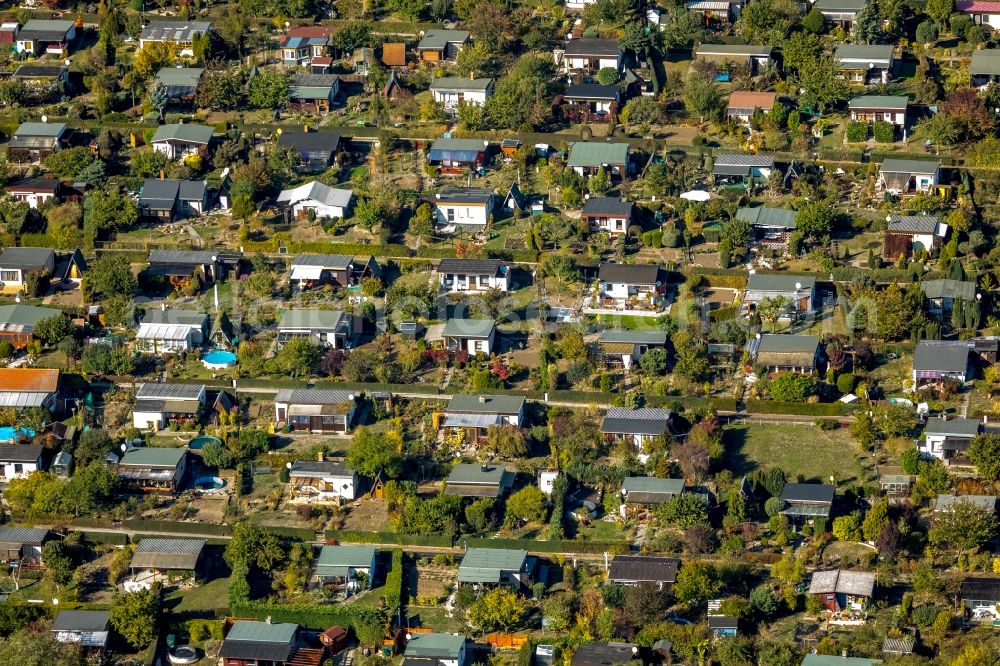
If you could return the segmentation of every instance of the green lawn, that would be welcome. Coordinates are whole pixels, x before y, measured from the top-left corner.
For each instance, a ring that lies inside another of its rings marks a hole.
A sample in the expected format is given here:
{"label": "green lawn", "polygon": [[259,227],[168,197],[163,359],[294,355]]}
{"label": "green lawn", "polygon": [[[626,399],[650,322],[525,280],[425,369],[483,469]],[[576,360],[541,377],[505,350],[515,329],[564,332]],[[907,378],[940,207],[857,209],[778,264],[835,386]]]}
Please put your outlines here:
{"label": "green lawn", "polygon": [[791,480],[800,474],[807,481],[819,481],[828,482],[831,475],[835,476],[840,486],[863,480],[862,470],[854,458],[857,449],[846,428],[830,431],[823,431],[811,425],[781,424],[738,424],[726,428],[723,435],[727,453],[723,464],[737,477],[759,468],[781,467]]}
{"label": "green lawn", "polygon": [[167,596],[167,606],[175,613],[210,610],[227,609],[229,601],[228,594],[230,578],[219,578],[206,583],[201,583],[190,589],[182,590],[173,590]]}

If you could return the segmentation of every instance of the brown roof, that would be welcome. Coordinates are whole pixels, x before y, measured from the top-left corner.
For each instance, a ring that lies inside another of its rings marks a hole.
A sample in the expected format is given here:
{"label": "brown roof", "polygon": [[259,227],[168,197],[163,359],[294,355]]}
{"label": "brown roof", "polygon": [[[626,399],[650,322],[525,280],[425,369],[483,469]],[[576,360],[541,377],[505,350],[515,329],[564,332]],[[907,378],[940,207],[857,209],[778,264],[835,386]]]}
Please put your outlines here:
{"label": "brown roof", "polygon": [[382,49],[382,63],[388,66],[405,66],[406,62],[406,47],[405,43],[384,43]]}
{"label": "brown roof", "polygon": [[730,96],[728,108],[748,109],[759,108],[763,110],[768,110],[772,109],[776,100],[777,94],[773,92],[741,91],[734,91]]}
{"label": "brown roof", "polygon": [[57,390],[60,371],[56,369],[10,368],[0,368],[0,391],[33,392],[53,392]]}
{"label": "brown roof", "polygon": [[307,38],[312,37],[327,37],[331,35],[333,29],[319,26],[301,26],[290,29],[286,34],[289,37],[303,37]]}

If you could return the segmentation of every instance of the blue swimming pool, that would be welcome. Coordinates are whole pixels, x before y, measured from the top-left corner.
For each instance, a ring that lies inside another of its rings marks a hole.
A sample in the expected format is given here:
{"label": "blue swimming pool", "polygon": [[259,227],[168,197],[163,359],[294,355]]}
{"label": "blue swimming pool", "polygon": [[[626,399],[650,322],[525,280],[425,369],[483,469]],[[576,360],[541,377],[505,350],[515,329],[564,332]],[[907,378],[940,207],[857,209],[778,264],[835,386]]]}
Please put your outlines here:
{"label": "blue swimming pool", "polygon": [[195,450],[199,450],[208,444],[222,444],[222,440],[216,437],[204,435],[195,438],[190,441],[188,445],[189,449]]}
{"label": "blue swimming pool", "polygon": [[16,439],[18,436],[18,432],[27,437],[32,437],[35,435],[35,431],[29,428],[17,428],[10,426],[2,426],[0,429],[0,442],[6,442],[12,439]]}
{"label": "blue swimming pool", "polygon": [[223,350],[213,350],[205,355],[202,360],[206,368],[213,369],[227,369],[236,366],[237,358],[235,354],[231,352]]}

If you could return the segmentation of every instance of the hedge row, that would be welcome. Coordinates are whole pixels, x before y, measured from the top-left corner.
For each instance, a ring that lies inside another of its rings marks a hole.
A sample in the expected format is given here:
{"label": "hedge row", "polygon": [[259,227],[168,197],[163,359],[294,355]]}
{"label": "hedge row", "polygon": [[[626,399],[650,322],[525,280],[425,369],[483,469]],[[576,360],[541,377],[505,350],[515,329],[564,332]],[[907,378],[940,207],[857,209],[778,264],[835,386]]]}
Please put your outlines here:
{"label": "hedge row", "polygon": [[765,400],[748,400],[747,405],[747,411],[752,414],[778,414],[812,416],[842,416],[848,414],[851,410],[850,406],[840,402],[832,403],[794,403]]}
{"label": "hedge row", "polygon": [[470,548],[494,548],[520,550],[549,553],[602,553],[606,552],[617,554],[627,553],[631,545],[627,540],[617,541],[587,541],[567,540],[541,541],[530,539],[504,539],[482,538],[461,539],[463,545]]}
{"label": "hedge row", "polygon": [[127,530],[138,530],[150,532],[161,532],[165,533],[209,535],[223,537],[231,535],[231,528],[227,525],[223,525],[163,520],[127,519],[122,522],[123,528]]}
{"label": "hedge row", "polygon": [[390,569],[387,573],[384,589],[384,597],[386,606],[391,613],[395,612],[400,606],[402,602],[403,564],[403,552],[399,549],[395,549],[392,553]]}
{"label": "hedge row", "polygon": [[94,544],[126,545],[128,542],[128,535],[123,533],[111,532],[97,532],[82,530],[79,532],[84,540]]}
{"label": "hedge row", "polygon": [[294,623],[306,628],[323,631],[334,626],[348,627],[357,632],[360,627],[374,624],[381,625],[383,622],[377,610],[356,605],[319,606],[299,604],[272,604],[248,600],[231,604],[230,613],[236,617],[263,620],[269,617],[273,623]]}
{"label": "hedge row", "polygon": [[399,534],[391,532],[338,530],[327,530],[326,535],[326,540],[333,540],[344,543],[379,544],[392,544],[404,546],[422,546],[451,548],[454,544],[453,539],[450,535],[413,535]]}

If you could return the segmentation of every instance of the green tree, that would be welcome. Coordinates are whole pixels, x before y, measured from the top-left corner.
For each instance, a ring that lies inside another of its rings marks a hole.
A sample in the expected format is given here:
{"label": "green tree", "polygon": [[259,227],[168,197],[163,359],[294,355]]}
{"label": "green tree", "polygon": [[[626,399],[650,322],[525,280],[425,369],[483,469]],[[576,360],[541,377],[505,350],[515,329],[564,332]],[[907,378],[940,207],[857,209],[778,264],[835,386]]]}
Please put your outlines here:
{"label": "green tree", "polygon": [[824,240],[828,239],[832,230],[835,214],[833,209],[828,205],[818,202],[805,204],[796,214],[796,228],[810,238],[816,240]]}
{"label": "green tree", "polygon": [[285,549],[279,538],[272,533],[260,527],[247,523],[239,523],[235,528],[231,539],[224,552],[224,560],[232,569],[238,562],[250,567],[255,567],[260,571],[270,571],[285,560],[286,554]]}
{"label": "green tree", "polygon": [[865,541],[872,542],[876,541],[884,528],[889,523],[888,510],[888,499],[883,499],[876,502],[870,507],[865,516],[862,526],[862,532]]}
{"label": "green tree", "polygon": [[644,374],[648,377],[662,377],[667,373],[669,360],[667,352],[665,349],[657,347],[646,351],[640,358],[640,366]]}
{"label": "green tree", "polygon": [[770,586],[766,584],[762,584],[757,586],[751,591],[749,599],[751,604],[758,612],[764,616],[768,616],[772,615],[778,610],[779,604]]}
{"label": "green tree", "polygon": [[600,69],[597,73],[596,78],[598,83],[605,86],[615,85],[619,79],[619,74],[617,69],[613,67],[606,67]]}
{"label": "green tree", "polygon": [[523,430],[509,423],[488,426],[487,432],[487,441],[484,449],[487,453],[504,458],[515,459],[523,457],[528,451],[528,442]]}
{"label": "green tree", "polygon": [[539,522],[544,521],[546,516],[545,501],[545,496],[537,486],[529,485],[512,494],[506,501],[506,514],[510,517],[527,522]]}
{"label": "green tree", "polygon": [[629,124],[646,125],[652,124],[659,121],[661,114],[661,108],[659,103],[655,98],[643,95],[630,99],[625,105],[620,114],[620,120],[628,126]]}
{"label": "green tree", "polygon": [[57,585],[65,585],[70,582],[74,568],[74,562],[62,541],[57,538],[44,544],[41,555],[47,572]]}
{"label": "green tree", "polygon": [[275,110],[284,108],[288,105],[290,80],[287,75],[276,70],[260,70],[256,76],[250,80],[246,101],[254,108]]}
{"label": "green tree", "polygon": [[926,44],[930,44],[937,41],[939,34],[939,30],[936,24],[930,21],[923,21],[918,24],[915,33],[916,41]]}
{"label": "green tree", "polygon": [[63,489],[62,498],[67,511],[75,515],[81,515],[89,513],[104,506],[114,497],[118,487],[119,477],[104,465],[104,460],[91,462],[82,468],[79,463],[73,476]]}
{"label": "green tree", "polygon": [[867,44],[871,44],[878,43],[883,36],[882,24],[882,20],[880,16],[879,3],[874,0],[865,4],[857,14],[851,29],[854,39],[860,43]]}
{"label": "green tree", "polygon": [[61,179],[67,180],[75,179],[80,172],[98,159],[97,155],[85,146],[77,146],[53,152],[43,159],[44,167]]}
{"label": "green tree", "polygon": [[684,330],[675,332],[672,338],[672,345],[675,351],[675,362],[673,370],[675,375],[693,382],[702,381],[707,377],[710,366],[707,351],[707,347],[702,339]]}
{"label": "green tree", "polygon": [[720,234],[720,240],[729,242],[731,247],[740,247],[745,248],[749,246],[753,239],[753,229],[748,221],[738,218],[732,218],[725,223],[722,228]]}
{"label": "green tree", "polygon": [[594,195],[600,196],[605,194],[611,189],[611,181],[609,175],[602,165],[600,166],[595,174],[588,180],[587,187],[589,192]]}
{"label": "green tree", "polygon": [[95,294],[106,298],[117,295],[132,297],[137,289],[137,280],[126,257],[119,255],[103,254],[90,264],[87,278]]}
{"label": "green tree", "polygon": [[[93,239],[116,230],[126,228],[133,225],[138,221],[139,213],[136,201],[123,193],[118,189],[114,187],[90,191],[84,201],[84,228],[89,238]],[[91,280],[93,281],[93,267],[91,267]]]}
{"label": "green tree", "polygon": [[116,594],[112,600],[108,618],[111,626],[129,645],[136,649],[141,649],[148,645],[152,639],[159,611],[158,594],[150,590],[144,590],[130,593],[123,592]]}
{"label": "green tree", "polygon": [[792,372],[780,372],[769,382],[768,389],[772,398],[780,402],[802,402],[815,393],[816,389],[816,381],[813,376]]}
{"label": "green tree", "polygon": [[706,525],[708,521],[708,513],[706,505],[702,497],[693,493],[685,493],[671,497],[669,501],[654,506],[653,514],[663,525],[685,529],[697,525]]}
{"label": "green tree", "polygon": [[536,128],[549,116],[551,95],[551,83],[555,74],[555,68],[552,59],[533,54],[529,54],[518,59],[505,75],[497,81],[493,95],[487,100],[486,111],[496,127],[508,129]]}
{"label": "green tree", "polygon": [[997,520],[994,511],[980,506],[970,501],[961,500],[951,504],[947,510],[935,512],[934,521],[928,534],[928,540],[932,545],[941,547],[950,546],[954,548],[961,554],[984,545],[996,534]]}
{"label": "green tree", "polygon": [[[102,429],[91,428],[80,435],[77,445],[73,450],[74,462],[78,468],[87,466],[93,462],[104,462],[113,447],[113,441],[106,431]],[[106,345],[92,345],[88,347],[109,347]]]}
{"label": "green tree", "polygon": [[63,339],[74,335],[76,328],[69,316],[64,313],[60,313],[40,320],[35,324],[34,332],[34,336],[47,346],[51,346]]}
{"label": "green tree", "polygon": [[481,631],[490,631],[500,629],[506,630],[519,623],[524,614],[527,602],[512,590],[506,587],[495,587],[482,595],[470,606],[467,612],[467,620]]}
{"label": "green tree", "polygon": [[40,631],[35,628],[25,628],[18,631],[0,641],[0,664],[22,666],[79,666],[83,663],[79,646],[60,643],[52,631]]}
{"label": "green tree", "polygon": [[820,56],[812,63],[801,67],[795,79],[798,85],[803,91],[798,99],[800,105],[813,107],[821,111],[825,110],[846,100],[850,94],[850,88],[847,82],[843,80],[832,57],[828,56]]}
{"label": "green tree", "polygon": [[932,19],[938,26],[943,28],[947,26],[949,17],[955,12],[955,0],[927,0],[924,6],[924,13]]}
{"label": "green tree", "polygon": [[403,461],[400,451],[401,441],[397,441],[388,437],[383,433],[374,432],[362,426],[355,431],[353,439],[353,446],[347,456],[348,466],[365,476],[374,477],[381,469],[389,479],[397,478],[403,473]]}
{"label": "green tree", "polygon": [[813,36],[821,34],[824,30],[825,24],[825,17],[817,8],[813,7],[803,18],[801,22],[801,26],[809,35]]}
{"label": "green tree", "polygon": [[718,111],[721,103],[721,94],[717,85],[712,78],[695,73],[690,73],[685,80],[682,92],[682,97],[685,108],[690,115],[698,117],[700,122],[704,122],[706,117],[714,116]]}
{"label": "green tree", "polygon": [[988,481],[994,482],[1000,479],[1000,435],[990,434],[980,434],[973,438],[967,451],[968,458],[976,467],[980,477]]}
{"label": "green tree", "polygon": [[766,297],[757,303],[756,310],[762,321],[770,322],[772,332],[775,330],[777,323],[785,313],[791,303],[786,296],[781,295],[773,297]]}
{"label": "green tree", "polygon": [[309,338],[301,337],[295,337],[283,343],[274,360],[277,368],[281,373],[294,377],[306,377],[317,372],[322,356],[322,348],[312,342]]}
{"label": "green tree", "polygon": [[202,461],[207,467],[221,468],[231,468],[234,464],[235,460],[231,454],[222,444],[211,443],[205,445],[202,449]]}
{"label": "green tree", "polygon": [[844,541],[859,541],[862,535],[860,520],[856,513],[846,515],[837,517],[833,523],[832,532],[835,538]]}
{"label": "green tree", "polygon": [[688,561],[680,570],[677,575],[674,587],[674,595],[679,602],[695,605],[699,605],[716,596],[722,587],[722,583],[714,566],[710,563],[699,560]]}

